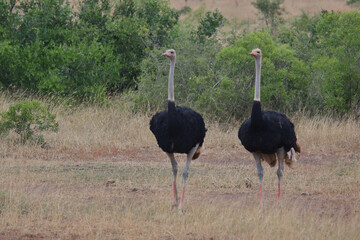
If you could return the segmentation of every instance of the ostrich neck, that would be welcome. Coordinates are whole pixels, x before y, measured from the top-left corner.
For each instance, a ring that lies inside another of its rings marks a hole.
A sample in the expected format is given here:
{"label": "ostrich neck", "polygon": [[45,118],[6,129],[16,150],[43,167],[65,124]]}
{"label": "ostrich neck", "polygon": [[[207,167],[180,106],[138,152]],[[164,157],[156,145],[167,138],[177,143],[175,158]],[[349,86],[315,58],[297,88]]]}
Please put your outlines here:
{"label": "ostrich neck", "polygon": [[257,129],[261,129],[263,124],[262,113],[261,109],[260,96],[260,84],[261,64],[261,58],[255,60],[256,68],[256,72],[255,89],[255,93],[252,110],[251,117],[251,124],[253,128]]}
{"label": "ostrich neck", "polygon": [[174,76],[175,62],[175,58],[170,60],[170,69],[169,73],[168,90],[168,100],[174,102]]}
{"label": "ostrich neck", "polygon": [[260,84],[261,68],[261,58],[257,58],[255,61],[256,69],[256,73],[255,86],[255,90],[254,101],[260,101]]}
{"label": "ostrich neck", "polygon": [[168,128],[170,137],[173,137],[177,135],[178,128],[176,116],[176,109],[174,99],[174,73],[175,63],[175,59],[171,59],[170,62],[169,80],[168,83]]}

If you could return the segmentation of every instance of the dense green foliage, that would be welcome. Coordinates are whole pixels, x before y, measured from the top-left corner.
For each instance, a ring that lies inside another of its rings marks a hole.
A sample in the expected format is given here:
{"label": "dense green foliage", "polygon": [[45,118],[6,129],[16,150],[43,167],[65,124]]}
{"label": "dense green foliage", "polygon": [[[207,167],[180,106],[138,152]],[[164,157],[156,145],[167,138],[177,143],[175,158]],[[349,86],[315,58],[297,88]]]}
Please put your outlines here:
{"label": "dense green foliage", "polygon": [[[21,89],[63,96],[72,96],[81,101],[103,102],[111,94],[124,94],[131,98],[135,110],[160,110],[166,106],[168,62],[161,54],[165,49],[174,48],[177,52],[175,76],[175,96],[177,103],[192,107],[199,111],[222,121],[228,121],[232,118],[242,118],[249,115],[254,88],[254,59],[248,54],[253,48],[260,47],[263,51],[261,100],[266,108],[288,112],[304,109],[311,112],[342,115],[351,112],[359,112],[360,104],[360,12],[337,13],[324,11],[312,16],[305,13],[286,21],[279,17],[284,10],[279,6],[283,1],[258,0],[253,2],[254,7],[259,10],[269,26],[241,29],[238,34],[232,32],[219,35],[219,31],[224,24],[230,24],[219,11],[174,11],[165,0],[82,0],[77,12],[64,0],[18,0],[14,8],[14,0],[2,0],[0,4],[0,87],[4,89]],[[180,22],[180,12],[184,16]]]}
{"label": "dense green foliage", "polygon": [[1,1],[0,6],[0,65],[1,71],[0,80],[2,88],[14,87],[33,90],[43,93],[52,93],[75,96],[82,100],[102,100],[108,93],[119,92],[130,87],[136,87],[136,82],[140,73],[140,64],[145,56],[145,52],[156,47],[160,47],[169,42],[171,30],[178,23],[178,13],[170,8],[167,2],[152,0],[136,1],[132,0],[117,0],[112,13],[109,0],[85,0],[81,2],[80,11],[75,13],[65,0],[20,0],[16,11],[10,11],[11,6],[5,1]]}
{"label": "dense green foliage", "polygon": [[309,104],[312,103],[320,110],[324,108],[333,113],[345,113],[354,110],[358,110],[360,106],[360,69],[359,62],[360,58],[359,54],[360,48],[360,29],[357,27],[360,22],[360,12],[336,13],[323,11],[321,14],[310,18],[304,14],[295,21],[292,28],[285,29],[278,40],[288,44],[294,49],[298,58],[304,60],[310,68],[309,74],[310,88],[308,89],[309,99]]}
{"label": "dense green foliage", "polygon": [[46,106],[42,105],[40,101],[27,101],[27,100],[18,103],[10,107],[8,111],[4,111],[0,113],[2,118],[0,124],[0,131],[2,134],[7,133],[12,130],[20,136],[20,141],[23,145],[30,140],[38,144],[44,145],[45,143],[43,136],[39,132],[46,131],[52,131],[57,132],[59,126],[58,122],[55,120],[56,116],[52,114],[47,110]]}
{"label": "dense green foliage", "polygon": [[213,12],[209,12],[211,11],[206,12],[204,17],[200,19],[198,29],[197,27],[196,35],[198,39],[202,42],[204,42],[205,38],[209,38],[216,34],[219,28],[223,26],[225,22],[225,19],[220,12],[217,9]]}

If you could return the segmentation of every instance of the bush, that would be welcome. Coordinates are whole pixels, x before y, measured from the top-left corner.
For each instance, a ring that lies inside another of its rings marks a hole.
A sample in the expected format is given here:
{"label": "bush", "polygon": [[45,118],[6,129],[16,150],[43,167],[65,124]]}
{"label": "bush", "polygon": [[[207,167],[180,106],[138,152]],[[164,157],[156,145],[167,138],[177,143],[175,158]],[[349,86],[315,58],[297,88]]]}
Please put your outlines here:
{"label": "bush", "polygon": [[[191,35],[192,29],[188,29],[187,26],[183,26],[178,29],[177,35],[170,47],[176,50],[177,55],[174,78],[175,88],[175,100],[177,104],[189,106],[200,110],[204,113],[205,109],[198,109],[204,105],[199,100],[202,96],[202,94],[206,94],[207,89],[212,88],[219,81],[215,63],[215,57],[217,53],[221,48],[221,44],[214,40],[210,40],[203,44],[197,41],[193,41],[193,37]],[[167,88],[169,68],[169,61],[160,54],[166,50],[164,47],[162,50],[155,49],[149,53],[142,63],[141,67],[142,73],[138,87],[136,105],[138,109],[146,109],[157,110],[165,108],[167,103]]]}
{"label": "bush", "polygon": [[118,58],[113,55],[112,49],[97,42],[90,43],[81,43],[76,46],[59,46],[47,51],[45,57],[49,66],[48,71],[38,82],[37,88],[43,93],[59,93],[68,96],[73,96],[83,101],[95,100],[102,101],[107,95],[107,88],[120,79],[119,71],[123,67]]}
{"label": "bush", "polygon": [[14,84],[13,78],[14,79],[16,79],[16,75],[18,74],[17,69],[18,71],[17,66],[20,66],[19,52],[19,48],[10,44],[8,41],[2,41],[0,44],[0,88],[8,87],[12,84]]}
{"label": "bush", "polygon": [[176,11],[170,8],[168,1],[146,0],[139,1],[129,0],[118,0],[113,8],[108,0],[86,0],[81,2],[80,13],[74,13],[66,0],[21,0],[17,5],[17,14],[8,11],[11,7],[5,2],[0,2],[0,87],[14,87],[46,93],[54,93],[69,96],[74,96],[82,101],[92,100],[101,101],[106,98],[107,94],[119,93],[129,88],[137,88],[137,79],[140,74],[140,65],[147,51],[168,43],[170,39],[171,31],[177,23],[179,15]]}
{"label": "bush", "polygon": [[235,44],[224,48],[217,56],[217,62],[224,66],[222,70],[234,87],[234,91],[238,93],[236,98],[232,100],[238,107],[236,111],[236,116],[248,115],[254,93],[255,71],[254,59],[248,53],[255,48],[259,48],[263,51],[261,78],[261,99],[266,108],[283,111],[292,111],[297,110],[305,105],[309,86],[309,67],[295,56],[294,52],[286,45],[277,46],[270,36],[267,32],[254,32],[235,42]]}
{"label": "bush", "polygon": [[35,101],[22,101],[10,107],[8,111],[4,111],[0,114],[2,118],[0,128],[0,132],[4,134],[12,130],[16,133],[20,135],[20,140],[21,144],[24,144],[30,140],[32,140],[36,143],[44,145],[45,143],[43,136],[39,132],[46,131],[58,131],[59,124],[55,121],[56,116],[48,111],[45,106],[42,105],[41,102]]}
{"label": "bush", "polygon": [[358,65],[360,48],[360,29],[357,27],[360,23],[360,12],[336,13],[324,12],[316,26],[317,38],[316,46],[321,50],[314,58],[315,81],[321,82],[320,90],[324,98],[327,109],[331,111],[335,111],[342,114],[348,112],[352,109],[357,109],[360,105],[360,69]]}
{"label": "bush", "polygon": [[62,44],[70,42],[72,38],[74,21],[73,20],[73,13],[67,1],[63,0],[29,0],[27,1],[21,1],[19,8],[22,13],[20,22],[18,28],[15,33],[17,39],[21,44],[25,44],[39,40],[46,46],[51,43]]}

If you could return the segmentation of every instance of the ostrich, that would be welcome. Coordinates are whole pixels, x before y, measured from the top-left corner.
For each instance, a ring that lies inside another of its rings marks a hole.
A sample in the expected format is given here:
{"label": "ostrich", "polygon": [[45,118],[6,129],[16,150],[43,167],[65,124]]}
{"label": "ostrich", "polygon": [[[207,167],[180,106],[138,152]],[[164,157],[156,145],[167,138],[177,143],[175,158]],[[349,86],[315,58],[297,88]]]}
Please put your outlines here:
{"label": "ostrich", "polygon": [[187,158],[186,165],[183,171],[182,192],[179,207],[178,205],[180,211],[183,206],[185,187],[189,172],[189,166],[192,159],[194,160],[199,157],[201,148],[205,137],[206,128],[202,116],[198,113],[189,108],[181,106],[175,106],[174,97],[174,71],[176,58],[176,54],[175,50],[171,49],[162,54],[170,59],[170,66],[168,86],[168,110],[163,111],[154,115],[150,122],[150,129],[154,135],[160,148],[167,154],[171,161],[173,174],[173,184],[174,206],[175,208],[178,204],[176,181],[178,166],[173,153],[187,153]]}
{"label": "ostrich", "polygon": [[275,111],[262,111],[260,101],[260,78],[262,54],[260,49],[255,49],[250,53],[255,59],[256,72],[255,89],[255,95],[252,108],[251,117],[243,122],[238,132],[238,136],[245,149],[252,153],[255,159],[257,167],[257,174],[259,178],[260,186],[260,204],[264,207],[263,187],[262,189],[263,177],[263,170],[261,162],[265,161],[272,167],[274,167],[278,161],[278,168],[277,172],[278,180],[278,202],[280,202],[280,197],[281,181],[284,171],[284,162],[290,167],[292,167],[292,163],[296,161],[295,156],[295,152],[300,153],[301,149],[297,141],[293,123],[289,120],[285,114]]}

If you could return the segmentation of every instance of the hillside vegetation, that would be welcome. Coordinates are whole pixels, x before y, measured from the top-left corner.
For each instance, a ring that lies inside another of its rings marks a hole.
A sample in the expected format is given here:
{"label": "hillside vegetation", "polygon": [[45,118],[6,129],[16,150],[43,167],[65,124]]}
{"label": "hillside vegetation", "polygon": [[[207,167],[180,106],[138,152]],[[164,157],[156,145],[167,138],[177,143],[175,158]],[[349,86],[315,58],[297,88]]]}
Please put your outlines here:
{"label": "hillside vegetation", "polygon": [[[348,12],[331,12],[324,10],[311,15],[305,13],[285,20],[282,16],[287,10],[282,9],[270,18],[270,25],[252,25],[226,20],[218,10],[213,11],[184,9],[178,11],[170,7],[167,1],[143,0],[139,1],[129,0],[110,1],[106,0],[86,0],[81,2],[77,11],[73,10],[65,0],[31,0],[27,1],[5,1],[0,2],[0,86],[4,89],[19,89],[62,97],[71,97],[80,102],[106,102],[110,95],[126,94],[135,111],[157,110],[163,108],[166,98],[168,62],[160,55],[167,48],[176,48],[178,57],[175,74],[175,94],[178,103],[188,105],[211,117],[225,122],[247,116],[253,93],[254,64],[248,52],[257,46],[263,50],[262,97],[265,107],[290,113],[305,109],[309,113],[332,114],[339,116],[349,113],[357,113],[359,106],[360,78],[359,59],[360,13],[356,11]],[[227,31],[220,30],[227,25]],[[263,12],[258,11],[260,17]]]}

